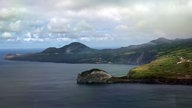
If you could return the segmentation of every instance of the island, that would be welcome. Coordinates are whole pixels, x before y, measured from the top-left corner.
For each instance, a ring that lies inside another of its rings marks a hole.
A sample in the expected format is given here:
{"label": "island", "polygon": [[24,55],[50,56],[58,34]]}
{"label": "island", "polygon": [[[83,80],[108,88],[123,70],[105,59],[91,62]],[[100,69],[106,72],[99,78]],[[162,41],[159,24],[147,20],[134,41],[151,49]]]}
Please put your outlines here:
{"label": "island", "polygon": [[32,54],[9,54],[5,55],[5,59],[9,60],[26,61],[52,62],[61,63],[105,63],[122,64],[126,64],[131,65],[129,64],[140,65],[128,71],[127,76],[117,77],[112,76],[105,71],[98,69],[94,69],[83,72],[78,75],[77,80],[78,84],[109,83],[147,83],[170,84],[192,84],[192,38],[186,39],[176,39],[172,40],[164,38],[159,38],[150,42],[138,45],[133,45],[125,47],[114,49],[102,49],[102,50],[91,48],[83,44],[78,42],[74,42],[68,45],[64,46],[60,48],[51,47],[44,50],[44,51]]}
{"label": "island", "polygon": [[[127,76],[118,77],[114,77],[112,76],[104,81],[103,80],[102,84],[121,83],[125,82],[126,83],[138,83],[159,84],[174,84],[191,85],[192,83],[192,43],[190,39],[188,40],[183,40],[167,41],[165,43],[165,40],[159,39],[158,42],[162,43],[161,46],[155,48],[160,50],[156,51],[155,59],[151,61],[148,63],[140,65],[130,70],[127,74]],[[90,79],[90,76],[86,82],[87,83],[79,83],[79,79],[84,78],[83,76],[77,78],[77,83],[80,84],[93,84],[88,81],[95,77],[100,77],[96,75],[95,76],[93,75]],[[91,74],[96,70],[92,69],[94,70],[84,71],[88,74],[87,75]],[[80,75],[84,73],[83,71]],[[98,83],[101,84],[101,83],[102,82]],[[106,71],[101,71],[104,72]],[[96,82],[98,81],[93,81]]]}

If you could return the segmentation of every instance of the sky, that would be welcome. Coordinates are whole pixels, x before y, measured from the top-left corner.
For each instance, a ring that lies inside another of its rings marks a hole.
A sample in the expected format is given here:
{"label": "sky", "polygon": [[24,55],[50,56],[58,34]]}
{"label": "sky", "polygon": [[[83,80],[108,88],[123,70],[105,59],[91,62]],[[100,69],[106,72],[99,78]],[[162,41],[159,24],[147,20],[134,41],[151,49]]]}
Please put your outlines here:
{"label": "sky", "polygon": [[94,48],[114,48],[123,46],[134,45],[144,43],[149,41],[160,37],[164,37],[169,39],[182,38],[192,38],[192,0],[0,0],[0,49],[23,48],[33,48],[60,47],[67,44],[73,42],[81,42],[85,44]]}

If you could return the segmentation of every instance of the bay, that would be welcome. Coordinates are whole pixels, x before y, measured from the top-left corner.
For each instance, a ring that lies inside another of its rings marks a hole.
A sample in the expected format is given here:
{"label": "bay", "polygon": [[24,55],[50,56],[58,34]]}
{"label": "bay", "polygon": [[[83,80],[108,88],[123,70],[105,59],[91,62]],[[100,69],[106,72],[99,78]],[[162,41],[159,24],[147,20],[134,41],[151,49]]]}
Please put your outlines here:
{"label": "bay", "polygon": [[[93,68],[97,68],[105,70],[111,74],[115,76],[122,76],[127,74],[128,70],[136,66],[132,65],[108,64],[76,64],[54,63],[27,62],[8,61],[1,59],[0,62],[0,108],[119,108],[168,108],[191,108],[192,104],[192,93],[191,95],[192,88],[191,86],[173,85],[163,85],[141,84],[117,84],[95,85],[80,85],[76,84],[76,78],[79,73],[86,70]],[[1,50],[0,52],[1,58],[5,54],[9,52],[22,53],[30,53],[35,52],[41,50]]]}

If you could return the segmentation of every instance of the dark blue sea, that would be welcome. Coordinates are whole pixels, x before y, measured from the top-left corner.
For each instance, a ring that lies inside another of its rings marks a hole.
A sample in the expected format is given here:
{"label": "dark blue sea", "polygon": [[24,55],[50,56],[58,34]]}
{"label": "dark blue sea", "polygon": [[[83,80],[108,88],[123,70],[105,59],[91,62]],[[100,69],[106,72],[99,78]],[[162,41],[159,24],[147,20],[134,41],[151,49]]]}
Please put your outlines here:
{"label": "dark blue sea", "polygon": [[133,68],[133,65],[105,64],[76,64],[54,63],[27,62],[9,61],[3,60],[3,55],[7,53],[29,53],[41,51],[40,49],[36,49],[32,50],[0,50],[0,108],[192,108],[192,86],[174,85],[163,85],[141,84],[117,84],[95,85],[77,85],[76,80],[77,74],[85,70],[93,68],[99,68],[107,71],[115,76],[119,76],[126,75],[129,69]]}

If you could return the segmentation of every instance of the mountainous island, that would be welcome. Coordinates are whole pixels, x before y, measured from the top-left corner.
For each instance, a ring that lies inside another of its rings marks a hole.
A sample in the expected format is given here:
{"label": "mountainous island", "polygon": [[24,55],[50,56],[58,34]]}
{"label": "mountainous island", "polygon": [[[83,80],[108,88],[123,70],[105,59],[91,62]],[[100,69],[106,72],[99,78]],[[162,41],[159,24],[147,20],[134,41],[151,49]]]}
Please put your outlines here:
{"label": "mountainous island", "polygon": [[19,54],[7,54],[4,58],[10,60],[29,61],[52,62],[61,63],[104,63],[125,64],[132,64],[139,65],[148,63],[157,58],[158,53],[163,52],[168,49],[172,49],[181,44],[185,46],[186,42],[188,41],[189,45],[192,39],[188,40],[169,40],[164,38],[160,38],[144,44],[138,45],[133,45],[116,49],[104,49],[100,50],[91,48],[83,44],[78,42],[74,42],[68,45],[64,46],[60,48],[51,47],[44,50],[44,51],[32,54],[23,54],[25,55]]}
{"label": "mountainous island", "polygon": [[[49,62],[64,63],[104,63],[125,64],[129,64],[140,65],[134,68],[129,71],[127,76],[118,77],[114,77],[107,74],[103,71],[96,69],[90,71],[86,71],[86,74],[81,73],[78,77],[79,84],[82,81],[85,83],[92,83],[89,78],[95,78],[92,76],[93,72],[95,76],[100,76],[107,75],[107,78],[104,83],[126,82],[157,83],[180,84],[192,84],[192,38],[188,39],[179,39],[171,40],[163,38],[158,38],[147,43],[139,45],[131,45],[131,46],[114,49],[104,49],[100,50],[91,48],[85,45],[78,42],[75,42],[60,48],[50,47],[41,52],[32,54],[23,54],[25,55],[17,54],[7,54],[4,58],[8,60],[29,61]],[[85,76],[89,74],[89,77]],[[87,80],[82,80],[87,78]],[[97,81],[94,80],[96,84]],[[98,83],[102,83],[101,81]],[[94,73],[100,73],[99,74]]]}

